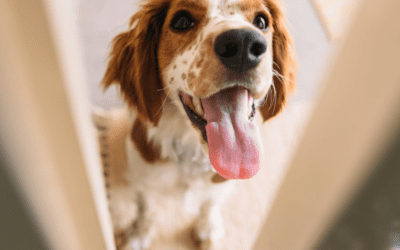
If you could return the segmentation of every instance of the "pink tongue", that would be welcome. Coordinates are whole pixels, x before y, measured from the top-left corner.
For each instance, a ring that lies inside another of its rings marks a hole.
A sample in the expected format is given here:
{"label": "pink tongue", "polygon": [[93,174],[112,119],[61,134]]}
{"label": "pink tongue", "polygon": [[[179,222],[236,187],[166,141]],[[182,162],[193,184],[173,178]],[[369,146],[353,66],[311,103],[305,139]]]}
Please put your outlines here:
{"label": "pink tongue", "polygon": [[261,147],[261,143],[258,129],[248,120],[248,97],[247,90],[242,87],[236,87],[223,90],[207,98],[201,100],[207,120],[206,128],[209,150],[209,155],[211,163],[216,171],[223,177],[227,179],[246,179],[255,175],[259,169],[259,150]]}

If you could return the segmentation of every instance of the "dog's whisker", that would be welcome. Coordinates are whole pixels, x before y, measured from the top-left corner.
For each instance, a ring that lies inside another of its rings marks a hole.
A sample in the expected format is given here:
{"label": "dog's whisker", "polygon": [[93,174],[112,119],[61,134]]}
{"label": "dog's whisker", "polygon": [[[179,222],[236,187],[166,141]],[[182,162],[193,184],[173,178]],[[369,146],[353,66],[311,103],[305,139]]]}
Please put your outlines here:
{"label": "dog's whisker", "polygon": [[192,84],[196,79],[193,80],[187,84],[187,86],[191,86]]}
{"label": "dog's whisker", "polygon": [[294,81],[293,80],[289,80],[289,79],[285,77],[276,70],[274,69],[272,69],[273,73],[274,77],[275,75],[279,80],[280,78],[281,83],[283,83],[283,81],[291,82],[294,83]]}
{"label": "dog's whisker", "polygon": [[273,101],[274,105],[272,106],[274,106],[273,110],[275,110],[277,102],[277,91],[274,83],[272,86],[274,91],[273,98],[274,96]]}
{"label": "dog's whisker", "polygon": [[285,79],[286,78],[277,71],[275,70],[271,70],[273,71],[273,75],[277,77],[280,81],[282,83]]}
{"label": "dog's whisker", "polygon": [[165,86],[167,87],[156,90],[158,91],[162,91],[167,89],[171,87],[169,86]]}
{"label": "dog's whisker", "polygon": [[158,111],[153,117],[155,117],[162,109],[165,105],[167,98],[168,100],[168,96],[169,94],[171,89],[169,89],[167,94],[166,95],[164,100],[163,103]]}
{"label": "dog's whisker", "polygon": [[279,63],[278,65],[274,60],[273,64],[279,69],[280,69]]}

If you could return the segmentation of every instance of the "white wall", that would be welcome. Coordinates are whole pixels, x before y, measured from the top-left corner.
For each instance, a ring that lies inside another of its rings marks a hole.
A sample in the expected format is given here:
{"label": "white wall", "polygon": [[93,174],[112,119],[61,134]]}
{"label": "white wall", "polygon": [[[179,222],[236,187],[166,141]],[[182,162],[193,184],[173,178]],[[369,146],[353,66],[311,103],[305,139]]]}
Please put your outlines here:
{"label": "white wall", "polygon": [[121,104],[118,100],[117,90],[112,86],[104,95],[102,90],[99,86],[106,68],[106,63],[111,41],[117,34],[127,29],[130,17],[137,11],[137,0],[76,0],[78,3],[78,21],[84,56],[84,61],[89,87],[90,99],[92,104],[107,109],[118,106]]}

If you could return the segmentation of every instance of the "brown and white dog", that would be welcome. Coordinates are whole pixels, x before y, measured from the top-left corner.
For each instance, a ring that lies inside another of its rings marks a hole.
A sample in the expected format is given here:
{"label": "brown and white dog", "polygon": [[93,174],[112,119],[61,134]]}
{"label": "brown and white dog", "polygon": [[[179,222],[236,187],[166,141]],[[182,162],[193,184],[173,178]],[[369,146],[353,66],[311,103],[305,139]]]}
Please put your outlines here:
{"label": "brown and white dog", "polygon": [[296,66],[294,50],[285,23],[285,19],[278,0],[147,0],[139,12],[132,17],[129,30],[114,38],[110,60],[103,81],[105,89],[114,83],[119,84],[121,92],[132,110],[132,131],[126,143],[129,171],[126,177],[130,183],[122,187],[110,188],[111,209],[115,232],[122,232],[134,227],[134,232],[119,245],[127,249],[148,249],[157,231],[152,225],[159,197],[164,196],[182,194],[182,205],[185,211],[198,216],[195,229],[204,249],[215,249],[225,232],[221,215],[221,206],[234,188],[236,181],[227,179],[248,179],[256,174],[261,164],[263,154],[259,128],[262,123],[278,114],[284,106],[288,96],[295,88],[295,76]]}

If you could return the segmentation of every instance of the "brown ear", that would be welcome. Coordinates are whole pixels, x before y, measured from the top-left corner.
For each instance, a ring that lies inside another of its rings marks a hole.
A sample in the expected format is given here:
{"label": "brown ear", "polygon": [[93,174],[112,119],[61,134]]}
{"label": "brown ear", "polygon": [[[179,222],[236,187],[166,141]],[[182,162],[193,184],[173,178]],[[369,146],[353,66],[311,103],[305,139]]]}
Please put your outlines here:
{"label": "brown ear", "polygon": [[161,110],[163,98],[162,84],[159,77],[157,63],[157,45],[162,26],[168,9],[168,3],[165,1],[154,1],[150,4],[144,5],[141,11],[140,11],[131,18],[129,31],[120,34],[114,38],[108,66],[102,82],[105,89],[114,83],[119,84],[122,94],[129,105],[136,109],[139,118],[143,121],[152,123],[156,126],[161,116]]}
{"label": "brown ear", "polygon": [[297,70],[296,56],[290,36],[285,25],[286,21],[282,11],[276,1],[277,0],[267,0],[266,2],[272,16],[273,40],[273,68],[274,72],[273,83],[267,94],[264,105],[259,108],[264,120],[265,121],[277,115],[284,107],[287,101],[288,95],[292,93],[296,88],[295,79],[295,74]]}

